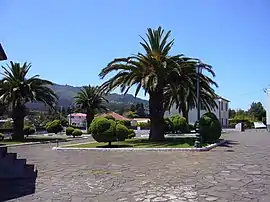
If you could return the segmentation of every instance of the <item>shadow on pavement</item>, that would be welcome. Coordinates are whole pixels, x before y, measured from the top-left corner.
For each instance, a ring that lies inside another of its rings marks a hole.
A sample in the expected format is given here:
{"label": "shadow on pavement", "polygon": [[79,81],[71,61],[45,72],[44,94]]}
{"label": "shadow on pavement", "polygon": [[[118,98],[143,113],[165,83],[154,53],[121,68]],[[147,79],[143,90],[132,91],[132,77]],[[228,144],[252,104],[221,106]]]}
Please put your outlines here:
{"label": "shadow on pavement", "polygon": [[223,144],[218,146],[221,147],[225,147],[226,148],[225,151],[228,152],[235,152],[233,151],[235,150],[231,149],[234,145],[238,145],[241,144],[237,141],[232,140],[228,140]]}
{"label": "shadow on pavement", "polygon": [[0,179],[0,201],[4,201],[13,199],[17,198],[31,194],[34,194],[35,192],[35,188],[36,178],[22,178],[18,179],[14,178],[16,179]]}

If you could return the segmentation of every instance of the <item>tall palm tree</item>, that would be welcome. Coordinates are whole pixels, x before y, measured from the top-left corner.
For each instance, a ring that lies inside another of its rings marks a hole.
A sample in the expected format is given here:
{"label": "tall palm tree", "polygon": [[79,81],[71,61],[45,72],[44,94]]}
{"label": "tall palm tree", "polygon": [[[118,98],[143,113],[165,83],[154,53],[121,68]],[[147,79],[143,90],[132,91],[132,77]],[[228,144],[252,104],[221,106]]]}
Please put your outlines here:
{"label": "tall palm tree", "polygon": [[171,56],[170,51],[174,43],[174,40],[169,40],[171,31],[164,33],[165,32],[160,26],[157,30],[149,29],[147,31],[147,40],[141,37],[142,41],[140,44],[145,49],[145,53],[139,53],[133,56],[125,58],[118,58],[109,63],[99,74],[102,79],[110,73],[114,71],[118,71],[118,73],[103,84],[102,89],[108,92],[118,87],[120,87],[121,92],[127,93],[132,86],[136,85],[135,97],[143,87],[145,94],[149,94],[149,111],[151,122],[149,139],[155,141],[162,141],[165,139],[164,134],[164,114],[165,110],[164,105],[164,90],[165,86],[169,86],[172,90],[172,92],[175,92],[175,81],[179,79],[184,79],[185,76],[181,73],[182,66],[181,68],[180,62],[185,63],[190,59],[183,56],[185,55],[177,55]]}
{"label": "tall palm tree", "polygon": [[74,98],[75,98],[75,103],[78,108],[78,110],[86,112],[87,125],[88,129],[97,111],[107,110],[106,106],[104,105],[107,101],[108,102],[104,96],[104,94],[98,89],[100,88],[96,86],[92,86],[88,85],[90,86],[84,86],[78,93]]}
{"label": "tall palm tree", "polygon": [[57,95],[48,87],[53,84],[50,81],[38,78],[39,76],[38,74],[27,79],[27,75],[31,67],[31,64],[26,62],[22,64],[18,63],[10,62],[10,65],[7,65],[7,67],[2,67],[5,72],[1,73],[3,77],[0,81],[0,98],[3,102],[8,103],[11,109],[13,122],[13,131],[12,138],[18,140],[24,139],[23,132],[24,122],[24,118],[26,115],[27,109],[25,105],[29,102],[40,102],[51,108],[55,107],[58,99]]}

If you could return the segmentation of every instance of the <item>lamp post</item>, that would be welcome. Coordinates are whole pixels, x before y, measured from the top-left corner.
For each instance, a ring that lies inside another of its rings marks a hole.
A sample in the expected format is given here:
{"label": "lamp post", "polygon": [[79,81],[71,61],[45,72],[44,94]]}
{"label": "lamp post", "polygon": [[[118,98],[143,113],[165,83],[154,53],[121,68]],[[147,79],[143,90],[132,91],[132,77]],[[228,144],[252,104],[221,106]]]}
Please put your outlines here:
{"label": "lamp post", "polygon": [[196,90],[197,106],[197,117],[196,134],[196,138],[195,142],[194,147],[201,147],[201,143],[200,130],[199,126],[200,114],[201,107],[200,104],[201,106],[200,99],[200,76],[202,72],[203,66],[204,68],[203,62],[202,64],[200,60],[199,60],[196,66],[196,79],[197,83],[196,84]]}
{"label": "lamp post", "polygon": [[221,119],[221,104],[222,100],[220,97],[218,101],[219,103],[218,109],[219,115],[219,121],[222,126]]}

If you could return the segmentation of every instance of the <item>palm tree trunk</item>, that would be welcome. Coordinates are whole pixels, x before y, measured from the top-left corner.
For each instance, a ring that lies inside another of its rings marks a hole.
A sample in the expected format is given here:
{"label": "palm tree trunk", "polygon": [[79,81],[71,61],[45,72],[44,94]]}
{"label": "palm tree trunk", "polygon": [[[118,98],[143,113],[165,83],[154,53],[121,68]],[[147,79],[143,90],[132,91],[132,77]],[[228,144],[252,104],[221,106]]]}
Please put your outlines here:
{"label": "palm tree trunk", "polygon": [[94,113],[90,112],[87,112],[86,118],[87,120],[87,129],[89,129],[90,125],[94,118]]}
{"label": "palm tree trunk", "polygon": [[183,104],[182,109],[182,114],[185,119],[186,119],[187,123],[189,123],[188,109],[187,108],[186,104]]}
{"label": "palm tree trunk", "polygon": [[164,113],[163,94],[163,90],[158,90],[160,91],[149,93],[149,110],[151,123],[150,125],[150,129],[149,140],[154,141],[160,142],[165,140],[164,131]]}
{"label": "palm tree trunk", "polygon": [[13,117],[12,115],[13,121],[13,128],[12,139],[15,140],[23,140],[24,138],[23,127],[24,129],[24,115],[25,117],[24,109],[20,107],[18,107],[13,110]]}

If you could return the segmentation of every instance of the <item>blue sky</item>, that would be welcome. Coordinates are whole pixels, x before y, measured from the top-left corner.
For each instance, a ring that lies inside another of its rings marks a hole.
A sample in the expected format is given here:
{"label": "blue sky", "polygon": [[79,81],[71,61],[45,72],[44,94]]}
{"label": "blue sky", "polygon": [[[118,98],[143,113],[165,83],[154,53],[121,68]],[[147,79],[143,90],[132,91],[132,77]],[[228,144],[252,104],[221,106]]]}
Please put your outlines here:
{"label": "blue sky", "polygon": [[172,30],[172,38],[176,38],[172,53],[182,53],[188,56],[199,58],[212,65],[217,75],[215,79],[219,85],[217,93],[232,101],[229,107],[247,109],[252,101],[264,101],[266,97],[261,89],[270,85],[270,67],[269,63],[270,53],[270,0],[228,0],[224,1],[214,0],[172,0],[168,1],[156,0],[116,0],[112,1],[104,0],[95,1],[89,0],[48,0],[44,1],[28,0],[23,1],[11,0],[0,0],[0,12],[1,26],[0,39],[10,60],[21,62],[27,61],[32,63],[31,74],[38,74],[59,84],[66,84],[78,86],[88,84],[101,84],[98,74],[103,67],[116,57],[124,57],[142,50],[139,44],[140,40],[139,35],[144,35],[148,27],[155,28],[160,25],[167,30]]}

